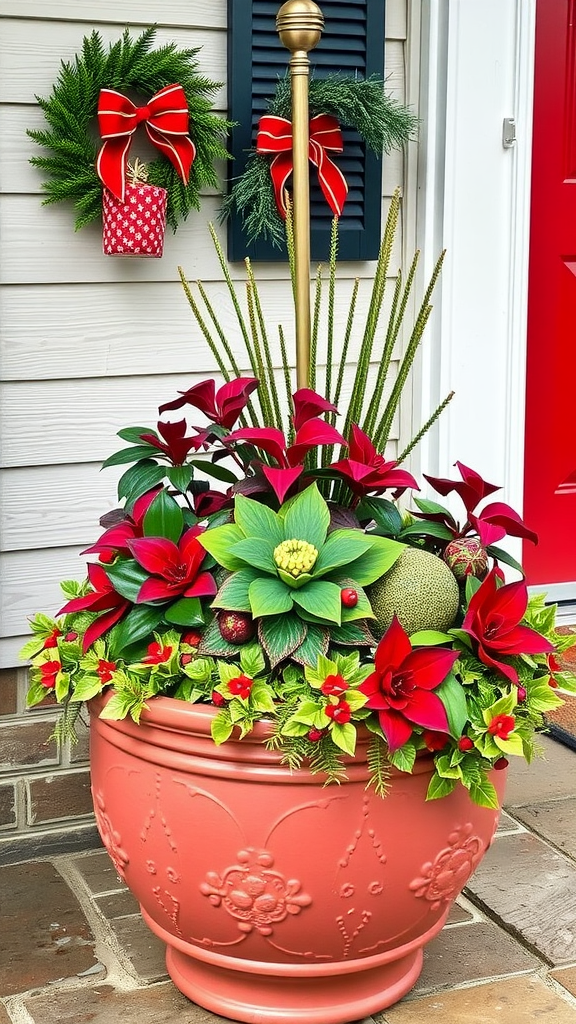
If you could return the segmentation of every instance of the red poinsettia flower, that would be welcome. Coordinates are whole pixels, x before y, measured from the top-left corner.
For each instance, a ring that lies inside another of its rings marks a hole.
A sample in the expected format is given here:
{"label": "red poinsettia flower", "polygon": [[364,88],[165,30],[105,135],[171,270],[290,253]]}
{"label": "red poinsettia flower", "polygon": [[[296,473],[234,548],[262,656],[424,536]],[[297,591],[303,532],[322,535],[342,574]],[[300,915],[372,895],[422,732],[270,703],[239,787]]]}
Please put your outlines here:
{"label": "red poinsettia flower", "polygon": [[468,514],[475,509],[479,502],[492,493],[500,489],[499,485],[494,485],[485,481],[479,474],[462,463],[457,461],[455,464],[463,480],[457,481],[445,478],[439,478],[424,474],[425,478],[439,494],[445,496],[453,492],[458,493],[463,502]]}
{"label": "red poinsettia flower", "polygon": [[439,696],[432,692],[446,677],[458,657],[458,652],[440,648],[425,647],[413,649],[407,634],[395,615],[393,621],[377,647],[375,655],[375,671],[358,687],[368,698],[365,707],[378,712],[379,720],[391,753],[401,747],[411,737],[414,724],[434,732],[448,733],[449,727],[445,708]]}
{"label": "red poinsettia flower", "polygon": [[193,505],[195,514],[199,519],[203,519],[225,508],[232,507],[233,503],[233,496],[229,491],[225,494],[211,489],[209,489],[193,496]]}
{"label": "red poinsettia flower", "polygon": [[445,478],[438,478],[424,474],[425,478],[439,494],[445,496],[452,492],[457,492],[464,504],[469,519],[461,530],[448,511],[430,513],[418,512],[420,518],[444,523],[455,537],[462,536],[474,530],[478,535],[484,547],[497,542],[507,535],[528,539],[535,543],[539,542],[537,535],[526,526],[519,515],[507,504],[500,502],[494,502],[487,505],[479,512],[475,511],[479,503],[489,495],[500,489],[500,487],[487,482],[476,472],[460,462],[455,463],[463,480],[452,480]]}
{"label": "red poinsettia flower", "polygon": [[135,539],[128,542],[129,549],[136,560],[143,568],[152,574],[143,584],[136,599],[137,603],[172,600],[180,596],[189,597],[201,597],[214,596],[218,590],[213,577],[208,571],[201,571],[201,566],[206,556],[206,552],[197,539],[199,533],[203,532],[203,528],[195,526],[187,530],[182,536],[178,544],[166,538],[160,537],[147,537]]}
{"label": "red poinsettia flower", "polygon": [[131,605],[130,601],[119,594],[115,589],[102,566],[97,563],[89,563],[88,568],[88,580],[93,589],[85,596],[72,599],[65,604],[58,614],[64,614],[86,610],[93,612],[103,612],[86,630],[83,640],[83,652],[85,653],[94,642],[111,628],[121,618]]}
{"label": "red poinsettia flower", "polygon": [[158,486],[140,496],[134,504],[131,516],[122,509],[116,510],[103,516],[100,521],[101,525],[107,525],[112,519],[112,524],[101,536],[96,543],[84,550],[82,554],[98,553],[102,561],[111,561],[115,555],[121,553],[129,556],[128,541],[141,536],[143,532],[143,520],[145,515],[157,494],[162,490],[162,485]]}
{"label": "red poinsettia flower", "polygon": [[196,450],[202,446],[204,440],[201,431],[198,435],[186,436],[187,424],[185,420],[175,422],[167,422],[159,421],[157,425],[158,432],[165,441],[161,441],[155,434],[145,433],[140,435],[140,440],[151,445],[164,455],[174,465],[182,466],[191,450]]}
{"label": "red poinsettia flower", "polygon": [[313,390],[308,388],[302,388],[293,393],[293,403],[294,407],[293,424],[296,432],[308,421],[317,417],[321,414],[327,412],[337,412],[336,406],[331,403]]}
{"label": "red poinsettia flower", "polygon": [[515,668],[501,659],[505,657],[524,654],[551,653],[555,647],[544,637],[531,627],[521,624],[528,602],[528,591],[524,580],[500,585],[501,575],[497,569],[492,569],[470,600],[461,629],[472,638],[477,656],[486,665],[502,674],[513,683],[518,684],[518,675]]}
{"label": "red poinsettia flower", "polygon": [[408,471],[396,469],[396,461],[387,461],[377,451],[370,439],[356,424],[352,423],[348,457],[331,465],[330,469],[334,470],[343,476],[351,489],[357,495],[378,494],[390,488],[404,488],[408,487],[419,489],[416,480]]}
{"label": "red poinsettia flower", "polygon": [[258,387],[258,380],[254,378],[237,378],[222,386],[216,392],[216,386],[214,380],[210,378],[193,386],[185,392],[178,392],[182,397],[163,405],[159,409],[160,413],[190,405],[202,411],[210,421],[229,430],[233,426],[247,404],[251,393]]}
{"label": "red poinsettia flower", "polygon": [[434,732],[429,730],[425,730],[422,737],[426,748],[431,752],[436,752],[442,750],[447,745],[450,740],[449,734],[444,733]]}
{"label": "red poinsettia flower", "polygon": [[279,469],[262,464],[260,468],[281,504],[290,488],[304,470],[304,460],[307,453],[314,447],[330,444],[346,444],[345,439],[334,427],[318,418],[308,419],[297,431],[294,442],[289,447],[282,431],[275,427],[261,428],[251,427],[237,430],[228,436],[225,442],[246,441],[270,455],[278,464]]}
{"label": "red poinsettia flower", "polygon": [[481,542],[485,547],[498,541],[507,535],[528,539],[537,545],[539,537],[526,526],[520,516],[507,504],[499,502],[487,504],[477,515],[469,512],[469,521],[476,530]]}

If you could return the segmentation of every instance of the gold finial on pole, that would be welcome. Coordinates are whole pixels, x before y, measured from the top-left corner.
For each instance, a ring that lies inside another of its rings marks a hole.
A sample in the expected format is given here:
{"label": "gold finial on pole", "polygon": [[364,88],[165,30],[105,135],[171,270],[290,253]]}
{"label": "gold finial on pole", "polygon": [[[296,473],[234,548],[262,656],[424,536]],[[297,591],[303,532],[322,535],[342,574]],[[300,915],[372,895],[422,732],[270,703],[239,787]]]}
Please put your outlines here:
{"label": "gold finial on pole", "polygon": [[321,10],[313,0],[287,0],[277,14],[276,25],[281,41],[291,54],[289,65],[291,80],[293,155],[293,208],[295,263],[296,376],[298,389],[309,386],[311,320],[310,315],[310,211],[309,188],[309,116],[308,95],[310,62],[307,55],[319,42],[324,24],[324,19]]}

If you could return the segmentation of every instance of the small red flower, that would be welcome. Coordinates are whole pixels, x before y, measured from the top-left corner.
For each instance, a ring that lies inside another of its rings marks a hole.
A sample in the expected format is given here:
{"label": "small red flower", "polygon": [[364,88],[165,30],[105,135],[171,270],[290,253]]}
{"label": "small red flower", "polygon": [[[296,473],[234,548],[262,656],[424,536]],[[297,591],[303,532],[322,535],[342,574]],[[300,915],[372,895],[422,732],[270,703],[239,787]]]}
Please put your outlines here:
{"label": "small red flower", "polygon": [[148,655],[142,659],[143,663],[152,664],[159,664],[167,662],[172,655],[173,647],[170,645],[163,646],[160,642],[154,641],[148,645]]}
{"label": "small red flower", "polygon": [[44,663],[40,666],[41,680],[40,678],[41,685],[48,689],[54,689],[56,684],[56,678],[58,674],[63,668],[59,660],[53,660]]}
{"label": "small red flower", "polygon": [[52,632],[46,639],[44,643],[44,649],[56,648],[58,645],[58,637],[62,635],[60,630],[57,626]]}
{"label": "small red flower", "polygon": [[511,715],[501,714],[494,717],[488,726],[488,732],[492,735],[504,740],[508,739],[515,726],[515,718]]}
{"label": "small red flower", "polygon": [[102,684],[106,684],[112,680],[113,673],[116,669],[116,663],[99,659],[97,670],[97,674]]}
{"label": "small red flower", "polygon": [[337,724],[346,724],[350,721],[352,713],[350,706],[346,700],[339,700],[337,704],[330,704],[326,706],[325,711],[326,716],[331,719]]}
{"label": "small red flower", "polygon": [[218,707],[221,707],[227,702],[222,694],[215,690],[211,693],[211,699],[213,704]]}
{"label": "small red flower", "polygon": [[327,676],[321,687],[321,692],[326,696],[336,696],[338,697],[348,689],[348,684],[340,674]]}
{"label": "small red flower", "polygon": [[435,752],[443,749],[451,738],[446,733],[442,733],[425,730],[423,734],[423,738],[426,748],[431,752]]}
{"label": "small red flower", "polygon": [[114,562],[116,558],[116,552],[108,549],[100,551],[99,556],[99,561],[104,564],[110,564]]}
{"label": "small red flower", "polygon": [[233,696],[238,696],[242,699],[247,699],[250,694],[253,682],[253,679],[245,675],[241,674],[230,681],[228,685],[230,692]]}

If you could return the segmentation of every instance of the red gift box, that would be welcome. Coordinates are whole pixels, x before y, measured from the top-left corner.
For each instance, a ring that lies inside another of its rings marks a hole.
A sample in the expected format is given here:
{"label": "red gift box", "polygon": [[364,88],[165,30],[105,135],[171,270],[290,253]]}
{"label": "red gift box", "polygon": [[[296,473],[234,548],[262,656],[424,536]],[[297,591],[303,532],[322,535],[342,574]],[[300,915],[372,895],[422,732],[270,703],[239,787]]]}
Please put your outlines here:
{"label": "red gift box", "polygon": [[166,220],[166,208],[167,196],[166,189],[148,184],[127,184],[125,190],[125,201],[121,202],[106,188],[103,193],[103,252],[107,255],[153,257],[162,257]]}

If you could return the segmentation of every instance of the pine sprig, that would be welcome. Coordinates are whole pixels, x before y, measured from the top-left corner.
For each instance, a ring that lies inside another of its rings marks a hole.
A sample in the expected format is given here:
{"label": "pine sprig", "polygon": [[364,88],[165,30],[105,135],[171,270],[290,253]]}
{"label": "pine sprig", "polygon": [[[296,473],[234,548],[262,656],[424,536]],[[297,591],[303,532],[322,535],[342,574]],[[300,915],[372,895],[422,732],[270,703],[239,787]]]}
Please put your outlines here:
{"label": "pine sprig", "polygon": [[367,762],[370,772],[370,786],[373,787],[378,796],[385,796],[389,789],[391,768],[387,755],[387,749],[385,743],[376,733],[371,739],[370,743],[367,750]]}
{"label": "pine sprig", "polygon": [[100,143],[94,131],[100,90],[105,87],[140,94],[145,101],[164,86],[178,82],[185,92],[190,114],[190,133],[196,147],[188,184],[183,183],[172,164],[162,155],[148,164],[148,183],[167,189],[167,221],[174,230],[192,209],[199,209],[201,189],[219,187],[214,162],[229,157],[223,142],[231,123],[212,113],[211,97],[221,85],[198,74],[198,48],[179,50],[173,42],[152,50],[156,27],[148,27],[134,40],[127,28],[120,39],[106,50],[97,30],[84,38],[81,51],[72,62],[62,62],[57,80],[49,97],[36,97],[48,127],[43,129],[28,129],[27,135],[47,153],[30,157],[30,162],[46,175],[41,187],[45,193],[44,204],[70,200],[74,205],[76,231],[100,217],[103,187],[96,171],[95,164]]}
{"label": "pine sprig", "polygon": [[[333,115],[341,125],[355,129],[369,148],[380,157],[395,148],[401,148],[417,133],[418,117],[408,108],[386,94],[384,82],[375,75],[361,81],[337,72],[322,79],[311,78],[309,89],[309,110],[311,118],[322,113]],[[273,183],[270,174],[270,157],[252,151],[249,156],[243,174],[235,180],[230,191],[223,201],[220,212],[221,222],[236,211],[241,217],[248,244],[261,237],[279,248],[284,242],[283,222],[276,205]],[[269,101],[267,113],[291,119],[291,94],[290,79],[288,75],[278,81],[275,94]]]}

